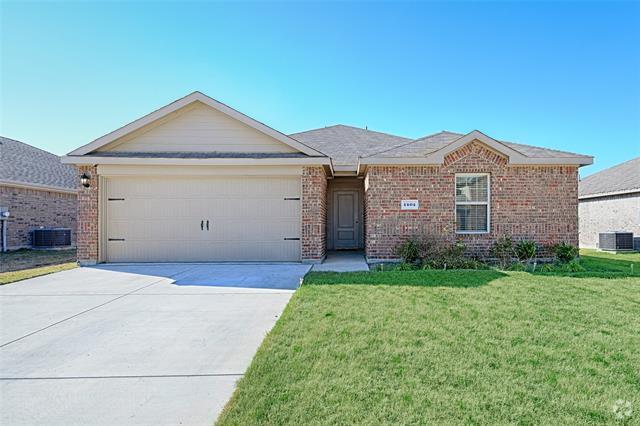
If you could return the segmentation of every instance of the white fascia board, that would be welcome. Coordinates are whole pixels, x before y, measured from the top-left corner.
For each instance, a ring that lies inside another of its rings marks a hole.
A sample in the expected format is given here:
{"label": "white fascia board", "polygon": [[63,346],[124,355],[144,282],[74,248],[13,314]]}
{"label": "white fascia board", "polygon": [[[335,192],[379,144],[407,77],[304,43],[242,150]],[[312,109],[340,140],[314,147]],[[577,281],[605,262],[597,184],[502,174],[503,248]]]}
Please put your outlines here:
{"label": "white fascia board", "polygon": [[625,195],[629,194],[640,193],[640,188],[631,189],[618,191],[599,193],[590,194],[584,195],[579,195],[577,199],[581,200],[608,197],[610,196]]}
{"label": "white fascia board", "polygon": [[322,165],[331,166],[331,162],[329,158],[325,157],[290,158],[264,158],[260,159],[256,158],[159,158],[113,157],[91,156],[84,155],[78,156],[68,156],[61,157],[61,162],[65,164],[88,165],[106,164],[155,165]]}
{"label": "white fascia board", "polygon": [[238,111],[199,92],[194,92],[132,122],[91,142],[67,154],[72,156],[85,155],[98,149],[106,145],[164,117],[186,106],[195,102],[200,102],[217,110],[275,139],[310,156],[325,156],[325,154],[313,149],[286,135]]}
{"label": "white fascia board", "polygon": [[0,180],[0,186],[4,186],[25,189],[30,189],[35,190],[52,192],[73,194],[77,194],[78,189],[74,189],[43,184],[29,183],[7,180]]}
{"label": "white fascia board", "polygon": [[[517,161],[509,161],[509,165],[566,165],[585,166],[593,163],[593,157],[542,157],[538,158],[528,157],[523,157],[525,158]],[[437,162],[428,156],[426,157],[384,157],[364,158],[360,159],[360,167],[366,165],[440,165],[444,162]]]}

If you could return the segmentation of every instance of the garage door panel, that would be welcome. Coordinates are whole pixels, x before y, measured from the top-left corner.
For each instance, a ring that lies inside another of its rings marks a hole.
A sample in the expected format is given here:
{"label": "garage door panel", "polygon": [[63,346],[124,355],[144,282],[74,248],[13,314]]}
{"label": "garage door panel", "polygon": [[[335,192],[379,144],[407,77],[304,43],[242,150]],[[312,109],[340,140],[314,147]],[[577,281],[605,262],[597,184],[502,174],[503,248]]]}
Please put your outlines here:
{"label": "garage door panel", "polygon": [[152,241],[156,240],[173,241],[203,240],[207,238],[202,232],[200,228],[200,221],[173,221],[169,227],[165,219],[132,219],[130,220],[111,220],[109,228],[109,236],[112,238],[123,238],[127,241]]}
{"label": "garage door panel", "polygon": [[[285,198],[300,198],[300,177],[131,177],[129,178],[108,178],[108,198],[123,198],[124,200],[108,201],[106,211],[107,238],[125,239],[123,241],[107,241],[107,260],[112,262],[213,261],[300,261],[300,240],[286,240],[300,237],[300,200],[285,200]],[[209,220],[209,230],[201,229],[201,222]]]}
{"label": "garage door panel", "polygon": [[300,231],[298,224],[294,223],[290,220],[271,221],[269,225],[265,226],[264,222],[256,219],[243,221],[243,228],[241,229],[233,225],[234,220],[217,220],[211,227],[213,234],[210,240],[217,241],[227,241],[231,242],[248,241],[264,241],[279,242],[285,238],[295,238],[299,237]]}

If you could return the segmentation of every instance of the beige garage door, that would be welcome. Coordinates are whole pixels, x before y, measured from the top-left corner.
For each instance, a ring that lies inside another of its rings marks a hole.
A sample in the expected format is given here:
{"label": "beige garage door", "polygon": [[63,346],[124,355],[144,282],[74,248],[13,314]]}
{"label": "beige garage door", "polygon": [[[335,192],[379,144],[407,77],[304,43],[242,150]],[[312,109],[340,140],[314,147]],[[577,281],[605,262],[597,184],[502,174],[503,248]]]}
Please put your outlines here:
{"label": "beige garage door", "polygon": [[123,177],[106,179],[106,207],[105,211],[106,261],[113,262],[225,261],[300,261],[300,177]]}

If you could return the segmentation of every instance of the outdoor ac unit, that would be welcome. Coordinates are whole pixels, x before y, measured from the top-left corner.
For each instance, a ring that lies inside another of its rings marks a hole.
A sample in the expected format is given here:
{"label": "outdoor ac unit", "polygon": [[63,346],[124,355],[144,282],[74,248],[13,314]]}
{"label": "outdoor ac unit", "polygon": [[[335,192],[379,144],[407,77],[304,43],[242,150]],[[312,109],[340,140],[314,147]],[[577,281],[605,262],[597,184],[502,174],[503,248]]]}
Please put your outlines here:
{"label": "outdoor ac unit", "polygon": [[607,232],[599,234],[599,249],[603,250],[618,251],[633,251],[633,233],[629,232],[620,232],[616,231],[614,232]]}

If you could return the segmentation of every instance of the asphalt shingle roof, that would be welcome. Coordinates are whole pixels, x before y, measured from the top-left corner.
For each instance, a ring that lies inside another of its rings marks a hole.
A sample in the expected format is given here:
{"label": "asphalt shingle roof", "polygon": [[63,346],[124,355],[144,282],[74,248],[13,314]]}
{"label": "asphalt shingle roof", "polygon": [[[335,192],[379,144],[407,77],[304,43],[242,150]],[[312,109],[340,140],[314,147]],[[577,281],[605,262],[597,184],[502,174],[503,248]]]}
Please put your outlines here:
{"label": "asphalt shingle roof", "polygon": [[60,188],[77,189],[77,180],[76,171],[73,166],[62,164],[59,157],[51,153],[12,139],[0,137],[0,181],[8,181],[26,184],[46,185]]}
{"label": "asphalt shingle roof", "polygon": [[[328,155],[336,165],[356,166],[360,157],[398,158],[405,157],[423,157],[446,146],[464,135],[459,133],[444,131],[413,140],[408,138],[388,134],[344,125],[337,125],[293,134],[289,136]],[[505,141],[499,141],[507,146],[530,158],[564,158],[585,157],[579,154]]]}
{"label": "asphalt shingle roof", "polygon": [[323,153],[332,158],[334,165],[357,165],[359,157],[364,157],[386,149],[410,142],[411,139],[370,130],[344,125],[335,125],[333,126],[301,132],[289,135],[290,137]]}
{"label": "asphalt shingle roof", "polygon": [[582,179],[579,183],[579,197],[591,196],[596,194],[634,192],[640,190],[640,157],[638,157],[601,171]]}
{"label": "asphalt shingle roof", "polygon": [[[443,131],[438,133],[417,139],[405,145],[373,155],[373,157],[421,157],[436,151],[448,145],[464,135],[459,133]],[[563,158],[584,157],[583,155],[540,147],[505,141],[498,141],[503,144],[527,157],[534,158]]]}

